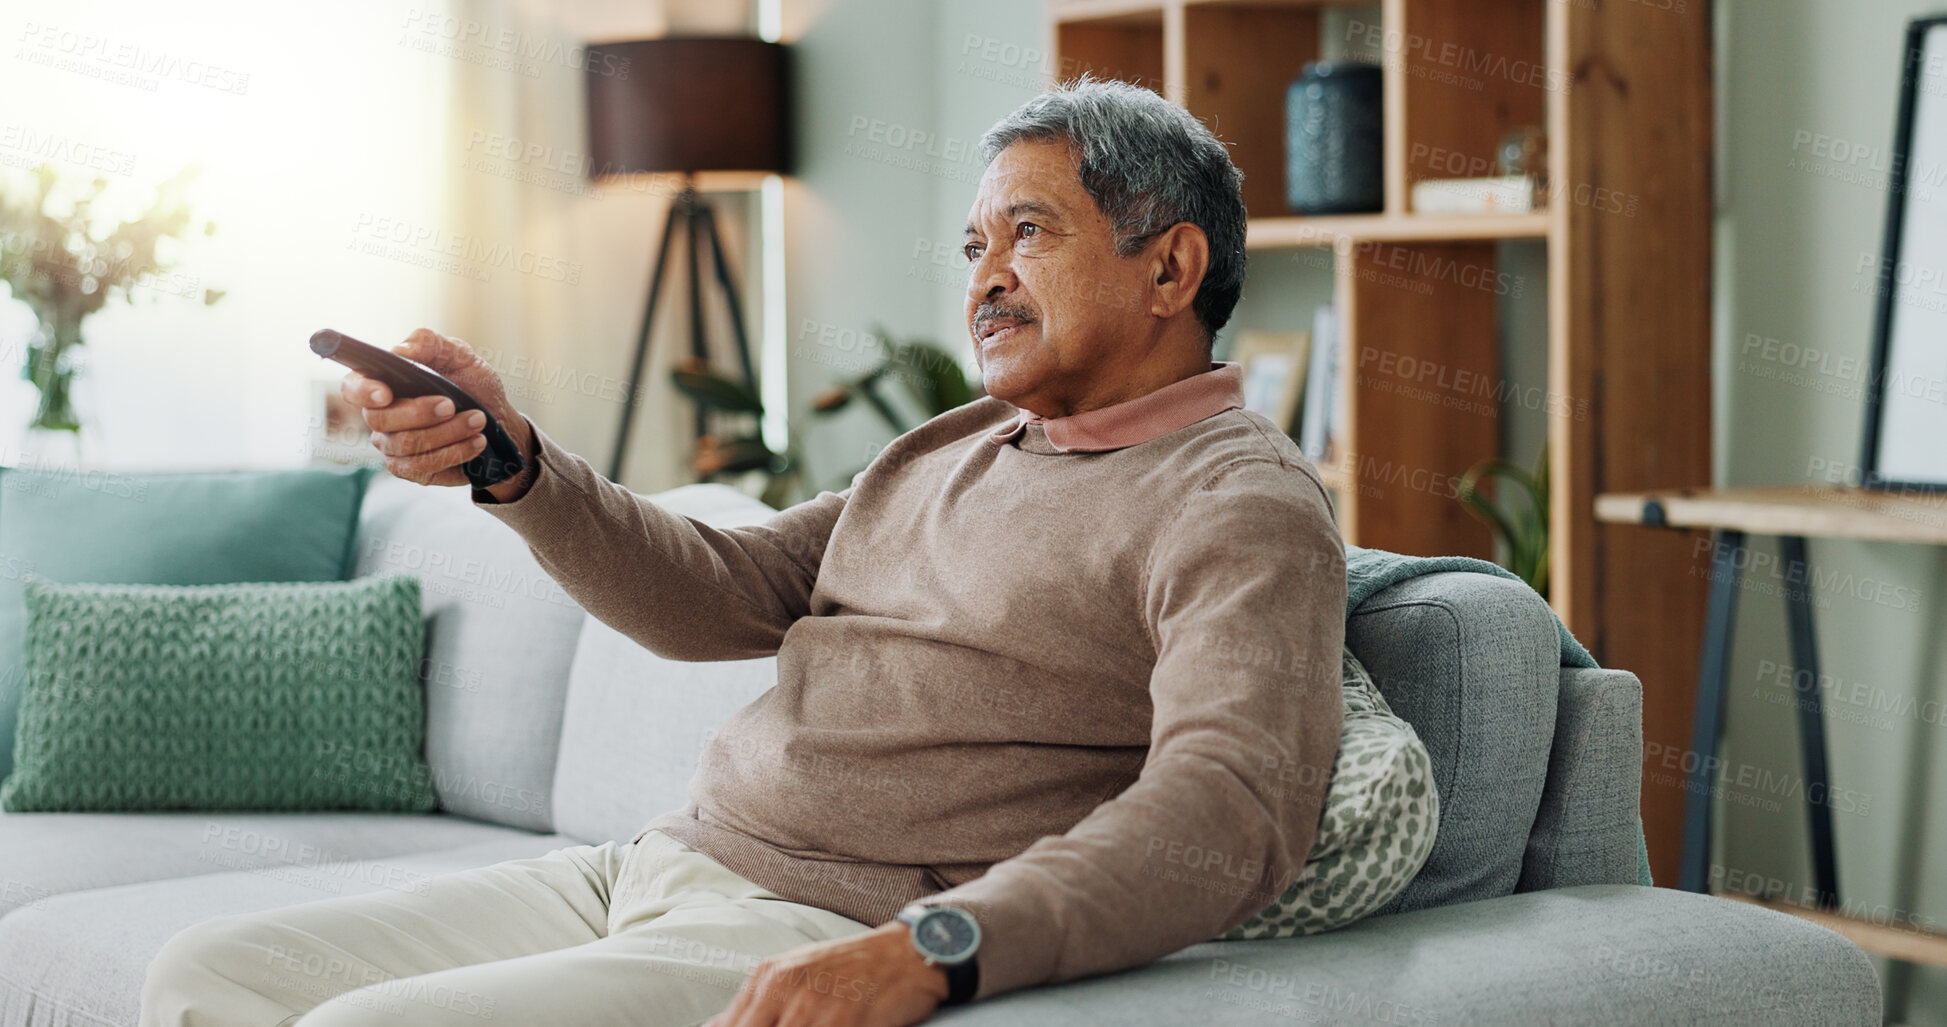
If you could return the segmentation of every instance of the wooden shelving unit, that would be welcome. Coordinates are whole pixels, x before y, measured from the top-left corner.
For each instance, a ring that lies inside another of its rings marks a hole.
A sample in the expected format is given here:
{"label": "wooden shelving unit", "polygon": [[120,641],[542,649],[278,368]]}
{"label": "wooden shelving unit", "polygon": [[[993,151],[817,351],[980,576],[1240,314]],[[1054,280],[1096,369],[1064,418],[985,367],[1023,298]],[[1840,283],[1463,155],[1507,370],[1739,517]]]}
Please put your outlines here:
{"label": "wooden shelving unit", "polygon": [[[1711,47],[1708,7],[1567,0],[1381,0],[1378,33],[1385,92],[1385,210],[1356,216],[1296,217],[1284,205],[1284,91],[1322,51],[1324,10],[1337,0],[1048,0],[1049,45],[1063,76],[1085,71],[1144,84],[1194,112],[1230,145],[1244,178],[1251,250],[1330,247],[1346,366],[1340,377],[1348,430],[1325,474],[1338,493],[1342,530],[1356,544],[1414,554],[1492,555],[1490,535],[1451,498],[1450,482],[1476,461],[1501,452],[1503,380],[1497,326],[1497,243],[1537,239],[1548,247],[1548,374],[1545,389],[1551,460],[1553,607],[1602,662],[1634,671],[1645,683],[1645,739],[1680,749],[1688,744],[1708,564],[1696,559],[1691,535],[1603,526],[1593,514],[1596,493],[1709,486]],[[1545,126],[1553,184],[1545,213],[1438,217],[1409,210],[1410,186],[1419,179],[1494,174],[1496,147],[1512,127]],[[1682,789],[1645,786],[1644,816],[1657,878],[1673,880],[1681,830]]]}

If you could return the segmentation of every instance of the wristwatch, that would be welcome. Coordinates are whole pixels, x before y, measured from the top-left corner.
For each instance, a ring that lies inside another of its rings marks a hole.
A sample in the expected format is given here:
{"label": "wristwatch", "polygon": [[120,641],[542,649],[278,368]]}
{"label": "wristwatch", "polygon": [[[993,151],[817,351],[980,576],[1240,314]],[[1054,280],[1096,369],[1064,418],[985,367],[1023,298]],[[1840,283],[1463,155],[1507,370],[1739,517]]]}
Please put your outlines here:
{"label": "wristwatch", "polygon": [[949,989],[944,1005],[960,1005],[971,1001],[978,987],[978,968],[975,956],[981,937],[979,925],[971,914],[957,907],[941,905],[931,906],[915,904],[902,909],[895,918],[907,924],[914,947],[928,965],[939,965],[944,969]]}

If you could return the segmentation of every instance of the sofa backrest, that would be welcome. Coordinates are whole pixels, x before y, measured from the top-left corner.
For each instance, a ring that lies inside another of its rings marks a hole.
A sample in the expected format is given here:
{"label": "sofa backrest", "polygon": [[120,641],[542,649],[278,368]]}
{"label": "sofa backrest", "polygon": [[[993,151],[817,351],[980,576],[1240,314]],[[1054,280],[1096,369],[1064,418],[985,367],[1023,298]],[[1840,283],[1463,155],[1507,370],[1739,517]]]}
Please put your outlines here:
{"label": "sofa backrest", "polygon": [[1349,619],[1346,639],[1396,713],[1413,725],[1429,749],[1442,804],[1435,849],[1419,875],[1382,913],[1401,912],[1571,884],[1635,883],[1637,787],[1640,773],[1640,707],[1628,701],[1641,693],[1633,677],[1621,672],[1563,670],[1555,619],[1544,599],[1519,582],[1482,574],[1454,571],[1409,579],[1371,596]]}
{"label": "sofa backrest", "polygon": [[1441,801],[1440,824],[1434,850],[1418,877],[1382,912],[1400,912],[1509,894],[1518,883],[1527,837],[1537,812],[1545,781],[1555,718],[1559,649],[1548,607],[1530,590],[1518,583],[1465,572],[1433,574],[1407,580],[1373,595],[1348,620],[1347,641],[1395,712],[1414,726],[1429,750]]}
{"label": "sofa backrest", "polygon": [[[776,658],[696,663],[669,660],[653,653],[599,620],[590,617],[582,632],[569,676],[560,750],[554,778],[555,831],[589,843],[631,839],[653,816],[682,807],[703,746],[721,724],[776,683]],[[652,497],[660,506],[718,528],[760,523],[777,511],[722,484],[688,485]]]}
{"label": "sofa backrest", "polygon": [[[422,672],[426,695],[426,755],[442,810],[523,829],[590,838],[631,837],[633,827],[616,834],[596,825],[637,821],[679,805],[705,733],[774,682],[774,659],[734,664],[680,664],[661,660],[591,617],[542,568],[517,532],[475,508],[465,488],[427,488],[380,471],[365,496],[356,542],[356,575],[406,571],[419,577],[428,632]],[[757,523],[776,511],[725,484],[687,485],[650,496],[665,509],[720,525]],[[576,720],[563,725],[571,691],[577,691]],[[556,775],[565,750],[569,781],[557,788]],[[578,649],[586,626],[592,635],[585,654]]]}
{"label": "sofa backrest", "polygon": [[632,839],[652,817],[684,806],[702,748],[722,724],[776,683],[777,658],[689,664],[660,657],[600,621],[590,618],[581,638],[570,677],[561,748],[554,781],[556,832],[589,843]]}
{"label": "sofa backrest", "polygon": [[517,532],[473,507],[468,489],[424,487],[379,471],[366,494],[356,543],[356,575],[407,571],[419,577],[428,632],[422,670],[426,696],[426,754],[441,809],[475,818],[546,833],[555,829],[551,797],[569,669],[586,614],[536,562]]}

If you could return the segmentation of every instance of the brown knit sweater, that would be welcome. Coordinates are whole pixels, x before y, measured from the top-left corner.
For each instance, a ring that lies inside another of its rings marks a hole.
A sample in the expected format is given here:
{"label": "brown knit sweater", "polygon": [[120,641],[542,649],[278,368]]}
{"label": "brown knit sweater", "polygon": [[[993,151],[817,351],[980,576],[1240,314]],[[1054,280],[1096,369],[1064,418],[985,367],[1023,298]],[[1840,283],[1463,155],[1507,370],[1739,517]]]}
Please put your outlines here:
{"label": "brown knit sweater", "polygon": [[778,685],[729,720],[703,752],[687,805],[649,823],[778,895],[878,925],[918,898],[966,907],[982,926],[979,997],[1136,966],[1226,931],[1263,907],[1294,880],[1311,848],[1342,723],[1339,674],[1346,594],[1343,547],[1316,471],[1273,422],[1242,409],[1237,364],[1225,364],[1123,404],[1047,421],[988,396],[943,414],[895,439],[841,492],[825,491],[754,526],[720,530],[665,510],[599,475],[536,428],[539,467],[527,492],[504,504],[475,489],[478,505],[520,532],[541,564],[588,612],[668,659],[700,661],[777,656]]}

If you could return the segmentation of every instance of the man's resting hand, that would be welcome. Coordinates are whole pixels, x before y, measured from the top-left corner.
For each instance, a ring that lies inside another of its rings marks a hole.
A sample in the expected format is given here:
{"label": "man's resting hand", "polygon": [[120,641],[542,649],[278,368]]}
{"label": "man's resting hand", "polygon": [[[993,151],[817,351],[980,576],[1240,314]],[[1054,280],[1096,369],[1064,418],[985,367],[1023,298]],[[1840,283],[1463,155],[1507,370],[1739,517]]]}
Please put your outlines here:
{"label": "man's resting hand", "polygon": [[704,1027],[789,1027],[813,1023],[822,1027],[907,1027],[925,1020],[948,995],[945,969],[926,963],[914,946],[907,923],[895,920],[871,931],[851,937],[806,945],[763,961],[755,969],[729,1007],[706,1023]]}
{"label": "man's resting hand", "polygon": [[[352,370],[340,384],[341,397],[359,408],[372,432],[372,445],[386,457],[386,468],[397,477],[425,485],[454,486],[470,484],[461,467],[485,448],[484,419],[475,410],[457,416],[452,400],[440,395],[395,399],[386,385]],[[525,419],[508,401],[498,376],[465,342],[421,328],[392,351],[438,371],[478,400],[513,438],[530,468],[526,473],[487,489],[499,502],[516,500],[533,474],[535,444]]]}

